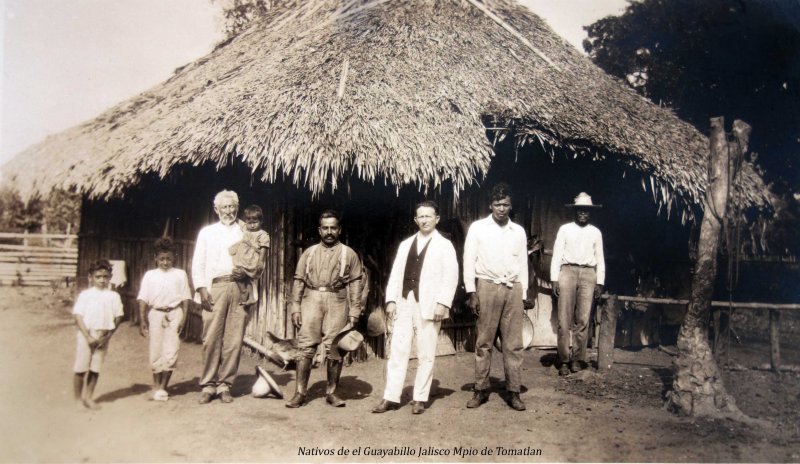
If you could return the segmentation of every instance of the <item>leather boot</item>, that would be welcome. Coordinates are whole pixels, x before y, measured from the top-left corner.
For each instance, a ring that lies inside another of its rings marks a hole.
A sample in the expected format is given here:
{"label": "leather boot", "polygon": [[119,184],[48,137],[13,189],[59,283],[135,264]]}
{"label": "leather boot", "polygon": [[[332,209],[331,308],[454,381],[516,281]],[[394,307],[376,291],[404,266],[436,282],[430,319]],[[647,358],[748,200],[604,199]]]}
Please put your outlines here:
{"label": "leather boot", "polygon": [[327,379],[326,398],[326,402],[332,406],[337,407],[343,407],[346,405],[345,401],[338,397],[335,394],[341,374],[343,363],[341,360],[335,360],[327,359]]}
{"label": "leather boot", "polygon": [[297,408],[306,403],[307,387],[310,375],[312,359],[305,356],[297,360],[296,375],[296,392],[294,396],[290,401],[286,403],[286,407],[291,408]]}

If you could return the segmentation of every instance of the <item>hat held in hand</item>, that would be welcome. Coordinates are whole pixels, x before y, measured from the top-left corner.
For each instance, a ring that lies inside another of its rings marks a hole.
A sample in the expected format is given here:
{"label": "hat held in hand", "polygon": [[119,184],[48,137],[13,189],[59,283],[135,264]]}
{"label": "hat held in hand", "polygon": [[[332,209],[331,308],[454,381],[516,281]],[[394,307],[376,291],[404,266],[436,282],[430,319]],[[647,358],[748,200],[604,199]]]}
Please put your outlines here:
{"label": "hat held in hand", "polygon": [[383,306],[378,304],[370,313],[367,322],[367,334],[371,337],[375,337],[383,335],[387,332],[386,314]]}
{"label": "hat held in hand", "polygon": [[350,352],[357,350],[360,347],[364,340],[363,335],[357,331],[352,323],[347,323],[334,338],[332,342],[332,345],[343,351]]}

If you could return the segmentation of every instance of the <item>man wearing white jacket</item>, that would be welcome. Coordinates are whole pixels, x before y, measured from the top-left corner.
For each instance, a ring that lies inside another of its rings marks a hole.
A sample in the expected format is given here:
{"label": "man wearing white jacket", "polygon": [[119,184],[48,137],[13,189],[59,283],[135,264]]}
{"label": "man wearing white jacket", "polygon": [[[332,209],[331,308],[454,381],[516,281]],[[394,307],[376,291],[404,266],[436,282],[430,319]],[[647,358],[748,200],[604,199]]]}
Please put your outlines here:
{"label": "man wearing white jacket", "polygon": [[441,321],[447,317],[458,283],[458,264],[453,244],[435,229],[439,221],[438,206],[434,201],[424,201],[417,204],[415,220],[419,232],[400,243],[394,262],[386,291],[386,315],[394,320],[394,326],[387,369],[387,377],[383,401],[373,409],[373,413],[381,413],[398,408],[410,355],[413,334],[416,334],[418,363],[413,393],[412,413],[417,414],[424,412],[432,381],[436,348]]}

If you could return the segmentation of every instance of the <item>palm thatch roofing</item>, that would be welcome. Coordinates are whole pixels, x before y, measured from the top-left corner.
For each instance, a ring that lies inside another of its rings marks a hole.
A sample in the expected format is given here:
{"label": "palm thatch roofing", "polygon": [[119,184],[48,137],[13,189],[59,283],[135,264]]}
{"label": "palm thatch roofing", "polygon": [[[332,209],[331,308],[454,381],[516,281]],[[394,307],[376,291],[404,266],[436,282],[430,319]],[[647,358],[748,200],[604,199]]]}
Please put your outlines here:
{"label": "palm thatch roofing", "polygon": [[[373,183],[381,176],[398,187],[409,184],[430,189],[450,180],[458,191],[485,175],[494,154],[487,136],[486,122],[499,132],[512,131],[520,144],[536,142],[551,151],[556,146],[598,158],[613,158],[643,173],[643,186],[660,205],[688,210],[699,202],[706,182],[707,137],[666,109],[654,105],[600,70],[526,8],[503,0],[358,0],[347,1],[321,0],[275,10],[208,55],[177,70],[169,80],[21,153],[4,168],[22,194],[44,193],[53,188],[75,189],[91,198],[112,198],[151,172],[163,177],[179,164],[223,166],[239,159],[266,183],[283,176],[315,193],[337,188],[337,182],[351,174]],[[760,178],[749,165],[744,170],[743,202],[751,206],[768,206],[769,194]]]}

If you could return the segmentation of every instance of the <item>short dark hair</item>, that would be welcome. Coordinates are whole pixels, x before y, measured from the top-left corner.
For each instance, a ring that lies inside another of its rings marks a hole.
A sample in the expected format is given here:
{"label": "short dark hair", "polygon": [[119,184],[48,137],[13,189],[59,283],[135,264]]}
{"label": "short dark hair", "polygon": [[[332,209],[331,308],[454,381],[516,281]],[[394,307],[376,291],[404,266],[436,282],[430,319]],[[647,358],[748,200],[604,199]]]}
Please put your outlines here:
{"label": "short dark hair", "polygon": [[251,216],[249,217],[254,217],[260,221],[263,221],[263,212],[261,207],[257,205],[253,204],[246,207],[243,211],[242,217],[247,218],[245,217]]}
{"label": "short dark hair", "polygon": [[93,274],[97,271],[101,270],[105,270],[112,274],[113,268],[110,262],[106,259],[99,259],[92,262],[89,267],[89,274]]}
{"label": "short dark hair", "polygon": [[331,218],[335,218],[337,221],[337,223],[341,223],[341,221],[340,216],[338,212],[332,209],[326,209],[320,214],[319,219],[319,221],[320,225],[323,219]]}
{"label": "short dark hair", "polygon": [[424,207],[428,207],[433,208],[436,215],[438,216],[439,214],[439,210],[438,203],[434,201],[430,200],[424,200],[417,203],[415,209],[414,208],[415,215],[419,208]]}
{"label": "short dark hair", "polygon": [[493,187],[491,193],[491,201],[494,202],[494,201],[501,200],[506,197],[513,199],[513,194],[511,188],[508,184],[504,182],[500,182]]}
{"label": "short dark hair", "polygon": [[171,238],[167,237],[162,237],[157,240],[154,244],[154,250],[156,255],[163,252],[167,252],[174,253],[174,242]]}

